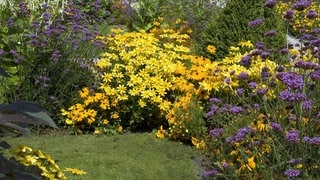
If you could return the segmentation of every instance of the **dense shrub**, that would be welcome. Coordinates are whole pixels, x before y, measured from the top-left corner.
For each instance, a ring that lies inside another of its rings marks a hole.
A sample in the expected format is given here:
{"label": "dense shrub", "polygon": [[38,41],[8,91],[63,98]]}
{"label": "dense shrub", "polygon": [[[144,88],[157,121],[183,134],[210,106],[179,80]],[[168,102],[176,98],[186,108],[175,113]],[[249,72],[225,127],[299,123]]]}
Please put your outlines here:
{"label": "dense shrub", "polygon": [[[277,58],[279,58],[278,50],[285,45],[285,31],[283,23],[279,15],[276,13],[274,8],[266,6],[264,0],[255,1],[241,0],[230,0],[217,16],[210,16],[207,24],[202,33],[199,37],[196,37],[197,43],[196,52],[213,60],[222,58],[227,55],[230,47],[235,45],[241,41],[245,41],[249,40],[253,43],[264,42],[268,50],[271,54],[273,56],[277,55]],[[213,55],[206,52],[207,45],[214,45],[217,49],[217,53]]]}
{"label": "dense shrub", "polygon": [[92,84],[94,77],[90,68],[93,63],[94,58],[102,48],[101,43],[95,37],[99,34],[97,28],[94,24],[101,21],[106,16],[92,15],[92,11],[98,12],[96,9],[100,7],[91,2],[81,3],[77,1],[73,2],[68,2],[58,13],[52,4],[39,4],[31,10],[27,2],[21,1],[20,3],[16,3],[8,8],[1,9],[1,22],[2,36],[0,45],[4,67],[13,76],[8,81],[5,91],[2,91],[3,102],[12,102],[18,100],[27,100],[37,102],[48,110],[52,115],[55,121],[59,121],[58,113],[62,107],[72,103],[75,93],[84,86]]}

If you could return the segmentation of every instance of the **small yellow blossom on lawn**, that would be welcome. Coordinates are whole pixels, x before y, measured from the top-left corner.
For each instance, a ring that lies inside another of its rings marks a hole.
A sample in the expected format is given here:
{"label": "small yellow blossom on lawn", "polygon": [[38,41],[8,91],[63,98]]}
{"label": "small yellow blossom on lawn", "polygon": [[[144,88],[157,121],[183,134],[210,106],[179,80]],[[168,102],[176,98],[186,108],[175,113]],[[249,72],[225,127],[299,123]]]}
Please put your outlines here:
{"label": "small yellow blossom on lawn", "polygon": [[109,120],[105,119],[103,121],[103,125],[108,125],[109,124]]}
{"label": "small yellow blossom on lawn", "polygon": [[161,125],[159,130],[157,131],[156,136],[159,138],[164,138],[165,136],[165,132],[167,131],[163,130],[163,126]]}
{"label": "small yellow blossom on lawn", "polygon": [[120,125],[117,129],[118,132],[121,133],[122,133],[123,129],[122,125],[121,127]]}
{"label": "small yellow blossom on lawn", "polygon": [[114,119],[118,119],[119,118],[119,114],[117,113],[113,113],[115,114],[112,114],[111,118]]}
{"label": "small yellow blossom on lawn", "polygon": [[103,132],[99,129],[95,129],[93,133],[95,135],[103,134],[101,133]]}
{"label": "small yellow blossom on lawn", "polygon": [[73,168],[67,168],[63,171],[68,172],[69,172],[76,175],[84,175],[88,173],[84,171],[79,169]]}

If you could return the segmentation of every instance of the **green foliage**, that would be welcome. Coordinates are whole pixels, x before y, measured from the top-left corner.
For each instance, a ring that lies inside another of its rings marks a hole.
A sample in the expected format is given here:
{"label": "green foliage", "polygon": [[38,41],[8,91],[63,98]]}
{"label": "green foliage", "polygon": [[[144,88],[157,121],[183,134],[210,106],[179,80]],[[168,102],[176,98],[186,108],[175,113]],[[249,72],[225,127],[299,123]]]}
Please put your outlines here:
{"label": "green foliage", "polygon": [[[1,101],[7,103],[22,100],[34,101],[46,108],[51,114],[56,122],[61,122],[57,112],[62,108],[72,103],[79,88],[92,84],[94,77],[90,68],[93,63],[94,57],[100,49],[99,42],[95,40],[95,36],[98,35],[97,30],[91,25],[97,20],[96,18],[86,19],[90,16],[79,8],[83,5],[79,2],[64,4],[65,12],[57,11],[57,7],[52,4],[46,4],[52,6],[42,7],[36,3],[32,6],[26,2],[22,1],[15,1],[11,6],[1,10],[0,49],[4,51],[1,56],[3,59],[0,64],[8,73],[11,77],[3,81],[0,91],[1,95]],[[75,16],[80,17],[75,20]]]}
{"label": "green foliage", "polygon": [[[201,35],[196,38],[197,43],[196,52],[204,56],[209,57],[212,59],[220,59],[227,55],[230,47],[235,46],[241,41],[245,41],[249,40],[253,43],[264,42],[268,49],[272,49],[275,56],[281,47],[285,46],[285,31],[283,23],[278,14],[272,8],[264,7],[264,0],[255,1],[243,0],[230,0],[218,15],[209,17],[208,22]],[[263,19],[263,23],[259,26],[249,27],[247,23],[256,19]],[[217,53],[213,55],[207,52],[207,45],[214,45],[217,49]],[[275,30],[278,34],[268,37],[263,34],[270,30]]]}

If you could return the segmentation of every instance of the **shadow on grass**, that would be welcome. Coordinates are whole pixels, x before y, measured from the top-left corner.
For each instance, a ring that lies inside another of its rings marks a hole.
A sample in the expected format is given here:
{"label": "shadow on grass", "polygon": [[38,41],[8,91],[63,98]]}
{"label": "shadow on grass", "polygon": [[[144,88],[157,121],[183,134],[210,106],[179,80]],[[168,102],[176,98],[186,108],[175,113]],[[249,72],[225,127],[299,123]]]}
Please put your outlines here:
{"label": "shadow on grass", "polygon": [[195,162],[201,156],[193,147],[182,145],[177,142],[173,142],[165,139],[158,139],[152,134],[139,133],[135,134],[127,134],[111,136],[103,136],[83,135],[75,136],[69,135],[47,136],[35,136],[31,138],[9,138],[5,140],[11,144],[13,148],[17,145],[25,145],[42,150],[50,155],[54,158],[62,170],[67,167],[80,169],[86,171],[87,175],[79,176],[71,175],[66,172],[66,176],[70,179],[81,180],[93,179],[98,180],[115,179],[113,180],[121,179],[128,180],[132,179],[137,180],[155,180],[176,179],[174,180],[185,179],[191,180],[196,179],[201,179],[199,175],[200,167]]}

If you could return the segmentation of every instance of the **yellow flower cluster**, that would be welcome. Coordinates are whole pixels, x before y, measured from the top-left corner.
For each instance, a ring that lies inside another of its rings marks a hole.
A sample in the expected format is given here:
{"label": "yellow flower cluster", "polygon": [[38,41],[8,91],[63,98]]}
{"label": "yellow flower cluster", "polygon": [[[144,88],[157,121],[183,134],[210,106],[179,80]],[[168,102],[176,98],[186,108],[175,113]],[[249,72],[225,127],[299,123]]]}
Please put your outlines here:
{"label": "yellow flower cluster", "polygon": [[[318,2],[316,2],[312,1],[310,6],[303,10],[302,11],[294,10],[294,15],[292,24],[289,24],[292,26],[293,30],[298,31],[303,29],[304,30],[307,32],[309,32],[315,28],[319,27],[320,19],[319,14],[316,18],[313,18],[311,19],[306,16],[308,14],[309,10],[313,10],[314,12],[318,12],[318,15],[320,11],[320,6]],[[286,10],[290,9],[292,5],[292,2],[281,2],[277,3],[277,11],[278,13],[283,15],[284,14]]]}
{"label": "yellow flower cluster", "polygon": [[12,151],[12,153],[15,159],[16,160],[22,164],[26,166],[30,166],[32,165],[38,167],[41,171],[41,176],[51,180],[55,180],[58,179],[63,180],[67,179],[62,171],[59,167],[51,157],[45,153],[39,150],[35,150],[30,147],[26,146],[18,146],[17,148]]}

